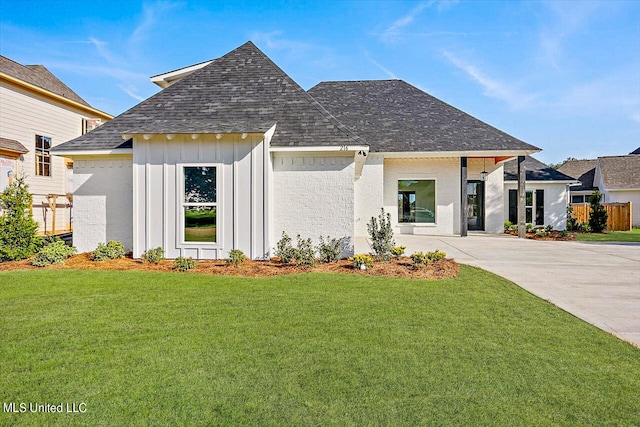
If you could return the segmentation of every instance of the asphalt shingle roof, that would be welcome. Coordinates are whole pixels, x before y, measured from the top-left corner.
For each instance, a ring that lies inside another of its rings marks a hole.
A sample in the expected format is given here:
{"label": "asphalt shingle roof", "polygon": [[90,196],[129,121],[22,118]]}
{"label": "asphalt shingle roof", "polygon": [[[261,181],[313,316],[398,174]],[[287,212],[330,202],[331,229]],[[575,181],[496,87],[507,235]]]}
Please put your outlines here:
{"label": "asphalt shingle roof", "polygon": [[583,159],[585,160],[571,160],[566,162],[558,168],[558,171],[576,179],[580,181],[582,185],[571,187],[571,191],[590,191],[594,189],[594,183],[595,171],[597,160]]}
{"label": "asphalt shingle roof", "polygon": [[10,76],[31,84],[86,106],[91,107],[88,103],[66,85],[54,75],[45,67],[41,65],[23,65],[1,55],[0,56],[0,72],[4,73]]}
{"label": "asphalt shingle roof", "polygon": [[365,140],[370,146],[370,150],[379,152],[452,151],[523,150],[539,151],[540,149],[507,134],[442,101],[401,80],[322,82],[308,92],[339,120]]}
{"label": "asphalt shingle roof", "polygon": [[25,146],[19,142],[15,140],[0,137],[0,149],[3,149],[23,154],[28,152]]}
{"label": "asphalt shingle roof", "polygon": [[357,136],[338,121],[268,58],[250,41],[179,81],[87,134],[56,147],[56,151],[98,149],[112,149],[122,146],[122,134],[205,133],[238,133],[265,132],[277,124],[271,144],[275,146],[345,145],[364,144]]}
{"label": "asphalt shingle roof", "polygon": [[[557,170],[530,156],[525,156],[524,164],[526,181],[575,181],[577,180]],[[517,181],[518,177],[517,172],[517,159],[514,159],[504,163],[504,181]]]}
{"label": "asphalt shingle roof", "polygon": [[605,189],[640,189],[640,155],[636,154],[622,156],[610,156],[598,158],[599,165]]}

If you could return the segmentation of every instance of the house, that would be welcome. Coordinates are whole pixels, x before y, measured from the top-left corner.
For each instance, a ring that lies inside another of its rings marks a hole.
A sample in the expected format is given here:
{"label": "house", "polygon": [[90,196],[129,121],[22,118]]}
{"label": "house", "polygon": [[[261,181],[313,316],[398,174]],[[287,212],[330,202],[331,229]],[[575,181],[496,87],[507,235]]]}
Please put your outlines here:
{"label": "house", "polygon": [[[268,256],[284,230],[288,235],[349,237],[352,243],[365,235],[367,222],[383,208],[390,213],[395,233],[466,236],[468,229],[501,234],[504,220],[503,163],[515,157],[521,159],[539,149],[490,126],[400,80],[340,82],[324,82],[306,92],[250,41],[220,58],[152,77],[163,90],[93,131],[57,147],[54,153],[74,159],[74,243],[80,251],[92,251],[100,241],[119,240],[137,257],[150,248],[163,247],[168,257],[187,256],[201,259],[224,258],[231,249],[240,249],[253,259]],[[468,210],[469,199],[476,207]]]}
{"label": "house", "polygon": [[575,178],[581,182],[581,186],[571,188],[571,203],[588,203],[590,195],[597,189],[602,195],[602,203],[622,203],[631,202],[632,215],[631,224],[636,227],[640,226],[640,154],[636,154],[636,150],[630,154],[621,156],[605,156],[592,160],[576,160],[568,161],[560,167],[559,171]]}
{"label": "house", "polygon": [[49,233],[70,228],[71,210],[67,208],[71,204],[73,164],[70,159],[52,155],[51,150],[62,143],[78,137],[102,121],[110,120],[111,116],[92,107],[42,65],[23,65],[0,55],[0,192],[18,175],[24,176],[33,196],[33,217],[40,225],[40,231]]}
{"label": "house", "polygon": [[[570,188],[580,185],[579,181],[552,168],[531,156],[525,156],[524,165],[526,171],[525,180],[525,206],[526,211],[525,218],[526,223],[536,226],[552,226],[554,230],[566,230],[567,210]],[[505,219],[517,225],[517,160],[512,160],[505,163],[504,168],[504,184],[505,192],[504,215]]]}

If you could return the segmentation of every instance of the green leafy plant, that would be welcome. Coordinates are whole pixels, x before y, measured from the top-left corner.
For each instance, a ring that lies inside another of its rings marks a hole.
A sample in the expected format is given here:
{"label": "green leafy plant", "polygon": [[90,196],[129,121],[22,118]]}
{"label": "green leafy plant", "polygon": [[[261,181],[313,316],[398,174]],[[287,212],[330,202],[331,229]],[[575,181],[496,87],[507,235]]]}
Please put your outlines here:
{"label": "green leafy plant", "polygon": [[576,231],[578,228],[578,222],[573,216],[573,208],[571,204],[567,204],[566,215],[566,229],[570,231]]}
{"label": "green leafy plant", "polygon": [[421,252],[417,252],[411,255],[411,260],[415,266],[422,267],[432,263],[434,263],[446,258],[446,253],[437,249],[435,251],[427,252],[428,253]]}
{"label": "green leafy plant", "polygon": [[285,263],[289,263],[298,257],[297,256],[296,249],[292,245],[292,239],[283,231],[281,239],[277,242],[276,246],[275,255],[280,258],[281,262]]}
{"label": "green leafy plant", "polygon": [[112,240],[105,244],[99,243],[97,248],[93,253],[93,261],[100,261],[120,258],[125,256],[125,250],[122,243],[118,241]]}
{"label": "green leafy plant", "polygon": [[526,232],[529,233],[533,232],[533,224],[531,223],[527,223],[526,226]]}
{"label": "green leafy plant", "polygon": [[64,241],[58,239],[41,248],[39,252],[31,258],[31,264],[40,267],[44,267],[53,264],[64,264],[64,261],[71,256],[76,253],[76,248],[71,246],[66,245]]}
{"label": "green leafy plant", "polygon": [[36,253],[42,245],[42,239],[37,236],[38,224],[33,218],[30,207],[32,198],[23,177],[15,177],[14,182],[5,188],[0,195],[0,261],[18,260],[27,258]]}
{"label": "green leafy plant", "polygon": [[147,250],[146,252],[142,254],[142,258],[143,262],[146,262],[156,264],[163,260],[164,260],[164,251],[162,247],[158,247],[156,248]]}
{"label": "green leafy plant", "polygon": [[553,230],[553,226],[550,224],[545,227],[545,231],[548,233],[551,233]]}
{"label": "green leafy plant", "polygon": [[300,265],[312,267],[316,265],[315,250],[313,246],[310,238],[302,239],[300,235],[297,235],[297,246],[295,254],[296,261]]}
{"label": "green leafy plant", "polygon": [[348,237],[332,238],[328,236],[324,239],[322,235],[319,238],[318,252],[320,256],[321,261],[326,263],[338,261],[342,253],[346,248],[348,244]]}
{"label": "green leafy plant", "polygon": [[599,233],[605,230],[607,226],[608,215],[604,207],[601,203],[601,194],[596,190],[591,196],[589,201],[590,205],[590,214],[588,222],[592,232]]}
{"label": "green leafy plant", "polygon": [[196,267],[197,263],[192,257],[185,258],[185,257],[180,256],[174,260],[174,263],[173,268],[181,272],[184,272],[192,269]]}
{"label": "green leafy plant", "polygon": [[393,247],[391,250],[391,255],[395,258],[399,258],[399,257],[404,255],[405,254],[406,246],[400,245],[402,246]]}
{"label": "green leafy plant", "polygon": [[229,256],[225,261],[225,262],[234,266],[235,267],[237,267],[242,264],[246,261],[246,257],[242,250],[236,249],[234,249],[229,252]]}
{"label": "green leafy plant", "polygon": [[391,250],[396,245],[393,236],[393,232],[391,224],[391,216],[389,213],[385,213],[384,208],[381,208],[381,213],[378,218],[372,217],[367,226],[368,233],[370,238],[374,257],[379,260],[383,260],[387,261],[392,257]]}
{"label": "green leafy plant", "polygon": [[504,222],[504,230],[506,231],[510,231],[513,226],[513,223],[510,221],[508,220]]}
{"label": "green leafy plant", "polygon": [[352,262],[354,267],[360,269],[367,269],[373,267],[374,261],[370,254],[358,254],[349,258],[349,261]]}

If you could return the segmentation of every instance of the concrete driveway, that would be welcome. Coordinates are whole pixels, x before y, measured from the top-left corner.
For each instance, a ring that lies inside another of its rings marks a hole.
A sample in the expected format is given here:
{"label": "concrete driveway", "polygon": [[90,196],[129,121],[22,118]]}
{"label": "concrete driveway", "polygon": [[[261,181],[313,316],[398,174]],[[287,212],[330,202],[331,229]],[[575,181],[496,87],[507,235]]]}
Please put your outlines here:
{"label": "concrete driveway", "polygon": [[[407,246],[407,255],[417,251],[440,249],[459,262],[479,267],[511,280],[523,288],[603,330],[613,334],[640,347],[640,244],[536,241],[504,235],[471,234],[467,237],[448,237],[395,235],[396,244]],[[369,252],[366,242],[356,242],[356,253]]]}

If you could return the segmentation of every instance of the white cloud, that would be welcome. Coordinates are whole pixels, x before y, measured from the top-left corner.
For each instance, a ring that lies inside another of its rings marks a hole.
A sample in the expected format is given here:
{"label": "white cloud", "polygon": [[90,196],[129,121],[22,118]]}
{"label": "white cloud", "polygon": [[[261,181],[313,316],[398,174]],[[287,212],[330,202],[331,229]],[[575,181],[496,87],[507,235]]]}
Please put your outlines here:
{"label": "white cloud", "polygon": [[402,29],[412,23],[417,16],[426,8],[430,6],[434,1],[430,1],[428,2],[421,2],[405,15],[395,21],[387,28],[382,32],[381,37],[384,41],[390,42],[394,41],[398,38],[400,34]]}
{"label": "white cloud", "polygon": [[298,54],[312,49],[312,44],[288,39],[281,37],[284,33],[279,30],[269,32],[252,32],[249,37],[257,44],[263,45],[266,49],[287,50],[295,54]]}
{"label": "white cloud", "polygon": [[379,69],[390,78],[393,79],[398,79],[398,78],[393,72],[389,70],[372,58],[368,52],[365,52],[365,56],[368,61]]}
{"label": "white cloud", "polygon": [[138,89],[133,85],[128,85],[118,84],[118,87],[124,92],[131,97],[141,102],[145,100],[147,98],[138,94],[136,89]]}

